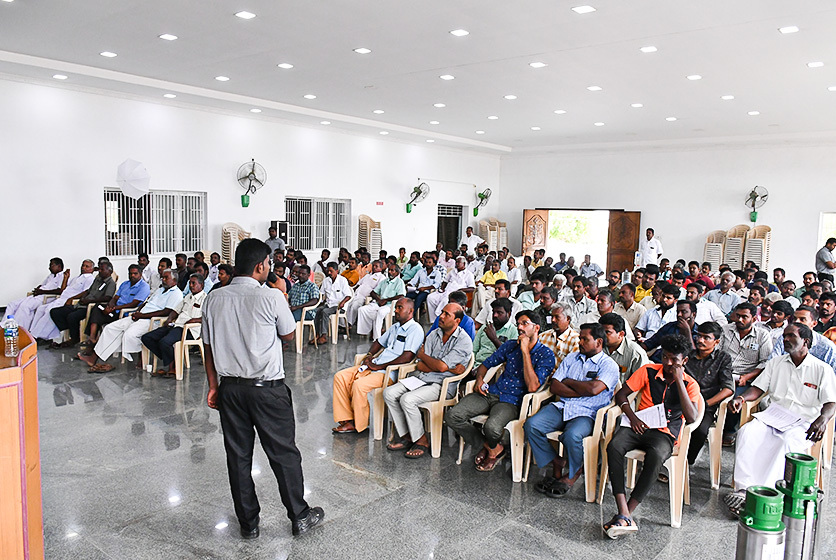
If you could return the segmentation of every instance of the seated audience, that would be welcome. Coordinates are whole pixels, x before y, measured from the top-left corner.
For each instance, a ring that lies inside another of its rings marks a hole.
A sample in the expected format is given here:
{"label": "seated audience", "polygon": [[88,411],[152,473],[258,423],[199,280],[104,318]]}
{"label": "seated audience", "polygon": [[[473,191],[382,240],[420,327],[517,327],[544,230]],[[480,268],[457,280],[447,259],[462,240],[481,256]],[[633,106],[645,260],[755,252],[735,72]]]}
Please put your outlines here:
{"label": "seated audience", "polygon": [[58,297],[37,308],[33,316],[29,329],[30,335],[36,339],[50,340],[59,337],[60,333],[52,319],[50,313],[54,309],[66,305],[68,301],[81,297],[91,286],[95,278],[93,272],[94,264],[92,260],[86,259],[81,264],[80,274],[68,281],[66,286]]}
{"label": "seated audience", "polygon": [[645,313],[639,320],[635,328],[636,341],[642,342],[652,337],[664,324],[676,321],[676,311],[674,307],[679,297],[680,289],[670,284],[666,283],[660,287],[660,293],[657,305]]}
{"label": "seated audience", "polygon": [[429,318],[431,322],[435,321],[443,308],[447,303],[449,294],[455,291],[461,291],[465,293],[474,292],[476,286],[473,274],[466,268],[467,260],[464,256],[459,256],[454,261],[454,268],[446,273],[444,280],[440,285],[438,290],[429,294],[426,299]]}
{"label": "seated audience", "polygon": [[372,272],[361,279],[354,287],[354,295],[346,306],[347,328],[357,323],[359,311],[360,308],[365,305],[366,298],[369,297],[378,284],[384,278],[383,267],[385,261],[377,260],[372,263]]}
{"label": "seated audience", "polygon": [[379,338],[383,328],[384,320],[390,311],[391,307],[395,302],[406,294],[406,288],[403,280],[400,275],[400,268],[394,264],[389,264],[386,274],[369,295],[373,301],[358,310],[357,334],[362,335],[370,335],[374,341]]}
{"label": "seated audience", "polygon": [[589,281],[584,276],[576,276],[572,281],[572,286],[573,297],[566,302],[572,307],[573,327],[577,328],[581,324],[581,320],[587,315],[597,308],[595,300],[588,298],[586,289],[589,285]]}
{"label": "seated audience", "polygon": [[539,333],[539,341],[552,351],[555,357],[555,368],[560,365],[564,358],[570,354],[578,351],[579,345],[579,332],[571,326],[573,319],[573,310],[570,304],[563,302],[557,302],[551,306],[551,329]]}
{"label": "seated audience", "polygon": [[635,295],[635,302],[641,302],[646,297],[651,297],[653,288],[656,284],[657,273],[652,270],[646,270],[643,275],[641,284],[636,286]]}
{"label": "seated audience", "polygon": [[218,282],[218,278],[219,266],[221,263],[221,257],[219,253],[215,252],[210,254],[209,271],[209,275],[208,279],[212,281],[213,285]]}
{"label": "seated audience", "polygon": [[514,292],[523,281],[521,269],[516,264],[516,260],[512,255],[506,258],[507,268],[506,272],[507,276],[507,280],[511,283]]}
{"label": "seated audience", "polygon": [[710,289],[704,297],[705,300],[715,303],[726,316],[728,317],[737,305],[743,301],[741,296],[732,291],[732,286],[736,277],[733,273],[725,272],[721,275],[719,289]]}
{"label": "seated audience", "polygon": [[[537,340],[541,321],[539,315],[533,311],[524,310],[519,313],[516,320],[519,338],[505,342],[492,352],[478,368],[473,392],[465,396],[453,407],[448,410],[445,417],[448,426],[464,439],[474,451],[474,462],[477,470],[485,472],[492,471],[498,462],[505,454],[508,443],[504,428],[508,422],[519,417],[521,404],[524,394],[536,391],[554,369],[554,354]],[[505,363],[505,370],[489,384],[484,381],[487,370]],[[510,301],[497,300],[491,304],[496,315],[499,308],[506,314],[510,309]],[[482,426],[478,427],[471,423],[471,418],[487,413],[488,417]]]}
{"label": "seated audience", "polygon": [[[503,298],[507,299],[511,302],[512,306],[510,317],[515,317],[517,313],[523,309],[522,304],[516,299],[511,296],[511,284],[509,280],[497,280],[494,290],[495,299]],[[475,326],[476,331],[484,325],[492,321],[492,312],[490,304],[494,299],[488,299],[486,305],[475,317]]]}
{"label": "seated audience", "polygon": [[[609,538],[615,539],[622,535],[638,531],[638,527],[631,515],[648,494],[664,462],[670,457],[684,423],[692,423],[697,419],[700,388],[697,382],[684,371],[690,350],[690,345],[678,335],[672,335],[662,342],[663,357],[661,365],[649,364],[639,369],[625,381],[624,386],[615,394],[615,402],[630,421],[630,427],[619,426],[607,447],[607,456],[609,475],[618,513],[602,527]],[[634,392],[639,392],[638,411],[661,404],[665,407],[666,427],[652,429],[635,415],[627,398]],[[633,449],[639,449],[645,452],[642,468],[636,484],[628,500],[625,487],[626,454]]]}
{"label": "seated audience", "polygon": [[818,323],[816,324],[815,331],[819,333],[825,333],[830,329],[836,327],[836,293],[830,292],[824,292],[819,298],[819,314]]}
{"label": "seated audience", "polygon": [[476,281],[476,290],[474,295],[473,308],[473,314],[477,316],[479,312],[486,304],[486,300],[493,297],[493,290],[497,280],[508,280],[506,273],[501,270],[499,261],[493,261],[489,270],[479,277]]}
{"label": "seated audience", "polygon": [[579,274],[583,276],[596,285],[598,284],[600,278],[605,274],[598,264],[591,262],[591,255],[586,254],[579,270]]}
{"label": "seated audience", "polygon": [[782,431],[773,428],[756,416],[739,430],[735,452],[734,491],[723,499],[733,515],[739,515],[745,502],[745,493],[748,486],[758,485],[773,486],[775,481],[783,478],[786,453],[806,453],[812,444],[822,439],[828,422],[836,411],[836,381],[832,368],[811,355],[809,350],[812,345],[812,331],[806,325],[795,323],[787,326],[783,334],[784,346],[789,353],[770,360],[763,371],[743,394],[736,396],[728,408],[739,413],[744,402],[756,400],[764,395],[769,396],[770,406],[778,406],[799,419],[799,424]]}
{"label": "seated audience", "polygon": [[352,366],[339,371],[335,375],[333,382],[333,417],[338,426],[332,429],[335,434],[364,432],[368,427],[370,410],[367,397],[371,391],[382,386],[387,367],[392,365],[411,363],[424,341],[424,333],[420,325],[413,320],[414,303],[411,299],[401,296],[394,305],[394,318],[392,326],[372,344],[362,363],[358,366]]}
{"label": "seated audience", "polygon": [[[152,293],[156,291],[162,284],[161,277],[162,272],[167,269],[171,269],[172,265],[171,259],[164,257],[159,260],[157,268],[149,274],[150,278],[147,282],[149,286],[149,292]],[[148,270],[150,266],[145,269]]]}
{"label": "seated audience", "polygon": [[604,350],[615,362],[619,368],[619,382],[622,383],[639,368],[649,363],[648,357],[644,349],[636,342],[627,338],[627,332],[628,328],[623,317],[614,313],[605,313],[598,321],[605,329],[605,341]]}
{"label": "seated audience", "polygon": [[[550,465],[554,471],[535,486],[536,490],[552,498],[563,496],[568,492],[583,472],[583,439],[591,435],[596,414],[599,409],[610,405],[615,388],[619,381],[619,367],[603,350],[606,343],[604,327],[597,323],[585,323],[580,326],[579,351],[568,355],[561,363],[551,377],[549,391],[557,397],[554,402],[546,405],[526,421],[524,428],[537,467],[542,469]],[[565,458],[559,458],[546,435],[557,430],[563,431],[559,438],[565,450]],[[596,476],[595,471],[585,476]],[[568,471],[563,472],[568,462]]]}
{"label": "seated audience", "polygon": [[[353,287],[359,282],[360,278],[360,274],[358,268],[358,260],[354,257],[350,257],[348,260],[348,268],[341,272],[341,276],[345,277],[348,282],[349,286]],[[327,269],[323,274],[327,275]]]}
{"label": "seated audience", "polygon": [[178,287],[181,292],[187,287],[189,278],[191,272],[188,267],[188,258],[186,254],[182,253],[175,254],[175,267],[174,272],[177,272],[178,282]]}
{"label": "seated audience", "polygon": [[234,270],[232,266],[228,264],[223,263],[218,265],[218,279],[216,283],[212,286],[212,290],[217,289],[227,286],[231,281],[234,275]]}
{"label": "seated audience", "polygon": [[311,313],[315,314],[314,319],[316,334],[316,339],[312,338],[309,344],[324,344],[327,340],[328,329],[331,317],[344,307],[352,297],[353,293],[345,277],[339,275],[337,263],[332,261],[326,266],[326,276],[320,289],[324,297],[323,301]]}
{"label": "seated audience", "polygon": [[[320,299],[320,290],[310,279],[310,267],[306,265],[300,265],[297,270],[298,280],[291,287],[288,293],[288,302],[294,318],[297,322],[301,320],[303,308],[315,305]],[[313,311],[308,311],[308,318],[313,318],[314,314]]]}
{"label": "seated audience", "polygon": [[[175,358],[174,347],[176,343],[181,341],[184,327],[188,324],[200,324],[202,316],[202,305],[207,295],[203,288],[204,280],[201,274],[196,273],[191,275],[189,282],[189,293],[174,307],[162,326],[141,336],[141,342],[153,354],[162,360],[162,367],[151,374],[155,376],[172,377],[175,373]],[[189,329],[188,338],[200,337],[200,327]]]}
{"label": "seated audience", "polygon": [[508,341],[518,339],[518,330],[511,314],[513,307],[511,301],[506,298],[497,298],[491,302],[488,307],[492,313],[491,321],[480,327],[477,331],[473,344],[474,362],[474,368],[478,368],[486,358],[492,354],[503,344]]}
{"label": "seated audience", "polygon": [[627,324],[627,328],[632,332],[643,315],[647,312],[647,308],[637,303],[634,298],[636,287],[631,283],[623,283],[619,291],[618,301],[614,307],[613,312],[623,317]]}
{"label": "seated audience", "polygon": [[78,344],[80,337],[80,322],[86,318],[88,305],[106,303],[111,299],[116,290],[116,284],[112,277],[113,271],[112,264],[108,261],[100,261],[98,267],[98,273],[88,289],[77,296],[79,301],[73,305],[73,299],[68,299],[64,305],[53,308],[50,312],[50,317],[58,331],[69,330],[69,339],[63,342],[52,341],[49,348],[68,348]]}
{"label": "seated audience", "polygon": [[44,306],[44,295],[60,295],[68,283],[70,272],[69,268],[65,271],[62,259],[56,257],[49,260],[49,273],[42,283],[32,289],[31,295],[27,295],[23,298],[10,302],[6,305],[5,316],[13,316],[20,327],[29,330],[35,313],[39,307]]}
{"label": "seated audience", "polygon": [[696,303],[697,309],[695,321],[697,325],[701,324],[708,321],[717,322],[721,327],[729,323],[726,316],[716,304],[710,301],[701,299],[706,287],[700,282],[695,282],[688,285],[685,289],[685,299]]}
{"label": "seated audience", "polygon": [[445,272],[436,268],[436,259],[434,254],[430,253],[423,257],[424,266],[412,279],[409,284],[415,290],[408,290],[407,297],[414,300],[416,310],[420,310],[420,308],[426,300],[431,291],[438,289],[445,278]]}
{"label": "seated audience", "polygon": [[[401,381],[383,390],[384,399],[395,427],[395,439],[386,446],[391,451],[406,450],[405,457],[415,459],[424,456],[428,450],[428,439],[425,433],[422,412],[418,405],[439,399],[443,379],[464,373],[472,355],[473,344],[471,338],[458,326],[464,316],[464,309],[459,304],[449,303],[443,310],[439,318],[440,328],[428,334],[425,343],[417,352],[418,368],[415,377],[424,384],[411,390]],[[445,398],[451,398],[456,392],[456,385],[452,383]]]}
{"label": "seated audience", "polygon": [[119,319],[122,309],[132,309],[137,307],[145,301],[150,294],[150,287],[142,279],[142,275],[139,265],[131,264],[128,270],[128,279],[120,285],[110,302],[96,306],[91,310],[87,324],[86,332],[89,338],[83,346],[94,346],[98,340],[101,329],[105,326]]}
{"label": "seated audience", "polygon": [[89,372],[94,373],[106,373],[112,371],[114,366],[105,362],[111,355],[119,351],[127,360],[132,361],[131,354],[141,351],[141,336],[147,332],[152,317],[168,317],[176,306],[183,300],[182,293],[179,289],[176,272],[167,270],[163,274],[163,285],[155,292],[131,315],[118,320],[105,326],[97,342],[92,351],[79,352],[78,357],[90,367]]}
{"label": "seated audience", "polygon": [[[466,314],[461,321],[460,326],[468,335],[472,340],[475,339],[476,331],[474,320]],[[455,303],[465,309],[467,298],[466,293],[459,291],[449,293],[448,299],[448,303]],[[428,331],[428,334],[439,327],[439,319],[437,316],[434,322],[433,322]]]}
{"label": "seated audience", "polygon": [[540,293],[546,284],[546,279],[543,275],[535,274],[530,275],[530,288],[532,289],[517,294],[517,298],[519,302],[525,310],[532,310],[536,308],[540,305],[539,299],[540,297]]}
{"label": "seated audience", "polygon": [[661,341],[667,336],[674,334],[680,334],[685,340],[690,342],[692,349],[697,333],[697,326],[695,322],[696,312],[696,305],[693,301],[685,300],[676,300],[676,321],[667,323],[661,326],[652,337],[645,339],[641,344],[653,362],[661,363]]}
{"label": "seated audience", "polygon": [[[813,342],[809,349],[810,354],[832,367],[836,374],[836,344],[826,337],[815,331],[815,328],[818,324],[818,314],[814,308],[805,306],[800,306],[791,317],[792,322],[805,325],[813,331]],[[782,337],[774,338],[774,344],[772,349],[771,358],[785,354],[786,350],[784,346]]]}

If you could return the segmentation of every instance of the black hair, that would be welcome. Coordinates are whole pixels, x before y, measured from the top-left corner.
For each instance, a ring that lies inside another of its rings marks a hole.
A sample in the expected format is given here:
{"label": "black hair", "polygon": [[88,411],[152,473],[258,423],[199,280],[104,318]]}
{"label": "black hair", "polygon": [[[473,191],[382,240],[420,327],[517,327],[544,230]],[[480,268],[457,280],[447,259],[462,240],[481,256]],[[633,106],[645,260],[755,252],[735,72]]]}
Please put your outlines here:
{"label": "black hair", "polygon": [[490,303],[492,309],[502,308],[510,315],[513,308],[512,302],[507,298],[497,298]]}
{"label": "black hair", "polygon": [[234,275],[234,270],[232,266],[226,263],[223,263],[218,265],[218,271],[223,270],[228,276],[233,277]]}
{"label": "black hair", "polygon": [[819,316],[817,310],[812,307],[804,305],[800,305],[794,312],[803,311],[808,312],[811,316],[814,321],[818,321]]}
{"label": "black hair", "polygon": [[683,299],[681,300],[677,300],[676,305],[683,305],[688,306],[694,316],[697,312],[697,305],[695,302],[690,300]]}
{"label": "black hair", "polygon": [[55,264],[59,266],[60,266],[63,270],[64,266],[63,260],[59,257],[54,257],[50,259],[50,264]]}
{"label": "black hair", "polygon": [[693,287],[697,290],[699,294],[701,294],[705,291],[706,285],[702,282],[697,281],[699,282],[693,282],[686,287],[686,291],[688,287],[689,288]]}
{"label": "black hair", "polygon": [[669,354],[678,355],[685,357],[689,355],[691,346],[687,340],[681,335],[676,334],[674,335],[670,335],[663,337],[660,344],[662,351]]}
{"label": "black hair", "polygon": [[133,270],[140,271],[140,268],[138,264],[130,264],[128,268],[129,271]]}
{"label": "black hair", "polygon": [[206,274],[202,276],[208,276],[209,268],[209,266],[204,262],[200,262],[200,261],[196,263],[195,268],[199,268],[205,271],[207,273]]}
{"label": "black hair", "polygon": [[771,305],[773,313],[778,312],[782,313],[789,318],[793,317],[794,311],[791,304],[789,302],[782,300],[778,300]]}
{"label": "black hair", "polygon": [[331,261],[327,263],[326,268],[331,268],[337,271],[339,270],[339,266],[336,262],[332,261]]}
{"label": "black hair", "polygon": [[685,276],[683,272],[677,271],[671,275],[671,278],[678,280],[685,280]]}
{"label": "black hair", "polygon": [[625,288],[626,287],[634,296],[636,291],[636,286],[629,282],[627,283],[622,284],[621,288]]}
{"label": "black hair", "polygon": [[748,311],[754,317],[757,312],[757,308],[752,304],[748,302],[743,302],[739,304],[733,309],[736,311]]}
{"label": "black hair", "polygon": [[575,276],[572,281],[572,283],[579,282],[581,283],[584,288],[586,288],[589,284],[589,283],[588,279],[582,276]]}
{"label": "black hair", "polygon": [[595,322],[597,323],[585,323],[581,325],[579,330],[588,330],[593,339],[597,339],[602,341],[602,344],[606,344],[606,332],[604,327],[602,324]]}
{"label": "black hair", "polygon": [[600,317],[599,322],[602,325],[611,325],[616,332],[626,332],[626,325],[623,317],[615,313],[610,312],[605,314]]}
{"label": "black hair", "polygon": [[501,285],[506,289],[510,291],[511,289],[511,282],[505,279],[500,279],[495,281],[495,286],[500,285]]}
{"label": "black hair", "polygon": [[448,302],[455,303],[459,304],[463,309],[467,303],[467,295],[461,290],[456,291],[452,292],[448,295]]}
{"label": "black hair", "polygon": [[719,340],[723,334],[723,330],[721,326],[717,323],[712,321],[707,321],[697,326],[697,332],[704,334],[711,334],[715,340]]}
{"label": "black hair", "polygon": [[306,271],[309,275],[311,270],[310,267],[310,266],[305,264],[306,265],[299,265],[299,270],[302,271]]}
{"label": "black hair", "polygon": [[712,268],[712,266],[710,262],[707,261],[702,263],[702,267],[706,268],[709,270],[713,269]]}
{"label": "black hair", "polygon": [[547,294],[554,302],[558,302],[558,294],[557,289],[552,286],[547,286],[542,289],[541,294]]}
{"label": "black hair", "polygon": [[652,274],[656,276],[658,276],[660,270],[658,266],[659,265],[652,264],[648,264],[645,268],[645,274]]}
{"label": "black hair", "polygon": [[254,238],[248,238],[241,241],[238,245],[235,252],[235,264],[234,266],[236,275],[246,276],[250,276],[257,265],[265,260],[272,252],[269,246],[261,240]]}
{"label": "black hair", "polygon": [[177,258],[181,258],[184,260],[188,260],[188,256],[186,254],[182,253],[178,253],[175,255],[175,259]]}
{"label": "black hair", "polygon": [[832,292],[823,292],[821,296],[819,298],[819,302],[826,301],[830,301],[836,303],[836,293]]}
{"label": "black hair", "polygon": [[535,310],[527,310],[525,309],[518,312],[515,317],[515,321],[519,321],[520,317],[524,316],[528,318],[531,323],[537,325],[541,330],[543,326],[543,318],[541,314]]}
{"label": "black hair", "polygon": [[794,322],[791,326],[797,328],[799,336],[807,342],[808,351],[813,345],[813,331],[808,326],[798,322]]}
{"label": "black hair", "polygon": [[768,281],[768,274],[764,271],[759,270],[755,273],[754,278],[757,279],[763,279]]}
{"label": "black hair", "polygon": [[672,295],[676,298],[678,298],[680,294],[681,290],[680,288],[673,285],[669,283],[662,283],[661,288],[662,293],[668,295]]}
{"label": "black hair", "polygon": [[148,253],[142,252],[138,254],[138,259],[142,258],[149,259]]}
{"label": "black hair", "polygon": [[750,289],[750,293],[754,291],[760,293],[761,297],[765,299],[766,293],[765,289],[762,286],[758,285],[752,285]]}
{"label": "black hair", "polygon": [[546,283],[546,279],[544,275],[537,273],[533,273],[530,278],[530,282],[532,283],[535,281],[539,281],[542,283]]}

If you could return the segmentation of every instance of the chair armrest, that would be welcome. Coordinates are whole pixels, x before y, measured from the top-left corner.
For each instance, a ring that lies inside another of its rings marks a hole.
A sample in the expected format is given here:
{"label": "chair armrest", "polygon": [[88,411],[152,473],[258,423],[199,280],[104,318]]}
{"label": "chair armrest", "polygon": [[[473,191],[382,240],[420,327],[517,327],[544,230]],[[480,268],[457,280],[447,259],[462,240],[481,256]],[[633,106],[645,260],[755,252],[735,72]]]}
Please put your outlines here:
{"label": "chair armrest", "polygon": [[306,316],[308,311],[311,311],[315,309],[322,303],[323,299],[324,299],[322,294],[320,294],[318,301],[314,304],[310,306],[304,307],[302,309],[302,315],[301,313],[302,320],[304,320]]}
{"label": "chair armrest", "polygon": [[474,389],[475,385],[475,380],[471,380],[466,383],[464,393],[462,394],[466,395],[472,393]]}
{"label": "chair armrest", "polygon": [[359,353],[355,355],[354,362],[354,366],[360,366],[365,358],[366,354],[359,354]]}
{"label": "chair armrest", "polygon": [[753,413],[757,410],[757,406],[761,401],[765,395],[765,394],[760,397],[752,401],[744,402],[743,406],[740,413],[740,420],[739,424],[741,427],[747,422],[751,420]]}
{"label": "chair armrest", "polygon": [[[441,391],[439,397],[439,401],[443,401],[448,400],[446,395],[449,389],[449,385],[456,382],[460,381],[466,377],[469,373],[469,367],[463,373],[449,377],[444,378],[441,385]],[[472,360],[471,363],[472,366]]]}
{"label": "chair armrest", "polygon": [[731,401],[734,397],[733,395],[721,401],[718,406],[717,413],[717,419],[714,425],[721,429],[725,426],[725,420],[727,413],[728,406]]}
{"label": "chair armrest", "polygon": [[[413,371],[417,366],[417,361],[413,361],[405,364],[398,364],[387,366],[384,377],[381,384],[381,388],[386,388],[388,385],[388,381],[391,377],[393,372],[398,371],[398,375],[397,379],[399,380],[406,376],[406,373]],[[401,376],[401,372],[405,372],[403,376]]]}
{"label": "chair armrest", "polygon": [[[124,308],[119,311],[119,318],[123,318],[129,314],[136,311],[138,308],[134,307],[136,308]],[[156,317],[152,319],[157,319]],[[152,323],[153,325],[153,320]]]}
{"label": "chair armrest", "polygon": [[610,405],[602,407],[596,411],[592,433],[592,436],[600,437],[603,431],[604,423],[608,413],[608,409],[612,406]]}
{"label": "chair armrest", "polygon": [[524,421],[538,412],[542,406],[542,405],[551,400],[553,396],[548,389],[548,385],[545,385],[545,389],[541,389],[533,393],[528,393],[524,395],[521,403],[520,410],[519,420]]}
{"label": "chair armrest", "polygon": [[[164,325],[167,317],[152,317],[150,320],[149,329],[147,330],[151,331],[159,327]],[[184,336],[186,333],[186,329],[184,329],[183,334]]]}
{"label": "chair armrest", "polygon": [[408,376],[408,374],[416,370],[417,368],[417,361],[407,364],[398,366],[398,380],[402,379]]}

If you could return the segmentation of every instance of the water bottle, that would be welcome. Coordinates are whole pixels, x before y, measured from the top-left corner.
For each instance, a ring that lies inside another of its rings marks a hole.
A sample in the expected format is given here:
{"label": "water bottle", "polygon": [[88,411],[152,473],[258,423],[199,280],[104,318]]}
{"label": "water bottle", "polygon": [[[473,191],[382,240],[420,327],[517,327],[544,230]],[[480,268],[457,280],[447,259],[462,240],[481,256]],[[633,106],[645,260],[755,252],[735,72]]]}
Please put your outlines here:
{"label": "water bottle", "polygon": [[622,284],[630,283],[632,279],[632,277],[631,272],[627,269],[625,269],[621,276],[621,280]]}
{"label": "water bottle", "polygon": [[5,344],[5,357],[17,357],[19,353],[19,329],[13,315],[8,315],[7,318],[3,324]]}

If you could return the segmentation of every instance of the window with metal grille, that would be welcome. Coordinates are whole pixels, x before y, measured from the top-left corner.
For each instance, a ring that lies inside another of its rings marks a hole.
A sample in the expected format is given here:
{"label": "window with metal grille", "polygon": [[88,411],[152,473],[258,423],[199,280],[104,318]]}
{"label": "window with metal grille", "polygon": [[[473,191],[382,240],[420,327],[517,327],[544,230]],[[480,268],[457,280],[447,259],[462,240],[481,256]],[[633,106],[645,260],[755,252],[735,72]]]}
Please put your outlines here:
{"label": "window with metal grille", "polygon": [[460,205],[438,204],[438,216],[445,217],[461,217],[463,212],[463,207]]}
{"label": "window with metal grille", "polygon": [[348,218],[350,214],[350,200],[340,199],[286,197],[285,202],[285,219],[289,223],[288,240],[288,246],[304,251],[313,249],[334,248],[346,246],[348,239]]}
{"label": "window with metal grille", "polygon": [[206,193],[163,191],[153,191],[137,200],[124,196],[119,189],[106,188],[104,192],[105,216],[106,254],[110,256],[134,256],[141,252],[153,254],[168,254],[180,252],[193,252],[205,249],[206,233],[206,222],[205,217]]}

